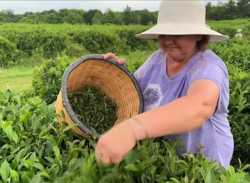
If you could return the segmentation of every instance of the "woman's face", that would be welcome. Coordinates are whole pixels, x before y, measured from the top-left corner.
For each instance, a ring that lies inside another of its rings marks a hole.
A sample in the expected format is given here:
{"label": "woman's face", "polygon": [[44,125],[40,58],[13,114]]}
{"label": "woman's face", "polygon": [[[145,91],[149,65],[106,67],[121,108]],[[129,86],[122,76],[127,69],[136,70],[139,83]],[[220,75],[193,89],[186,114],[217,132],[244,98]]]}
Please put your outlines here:
{"label": "woman's face", "polygon": [[158,40],[159,42],[160,48],[167,53],[168,56],[174,60],[180,62],[184,60],[193,52],[196,46],[197,41],[201,40],[202,36],[192,35],[160,35]]}

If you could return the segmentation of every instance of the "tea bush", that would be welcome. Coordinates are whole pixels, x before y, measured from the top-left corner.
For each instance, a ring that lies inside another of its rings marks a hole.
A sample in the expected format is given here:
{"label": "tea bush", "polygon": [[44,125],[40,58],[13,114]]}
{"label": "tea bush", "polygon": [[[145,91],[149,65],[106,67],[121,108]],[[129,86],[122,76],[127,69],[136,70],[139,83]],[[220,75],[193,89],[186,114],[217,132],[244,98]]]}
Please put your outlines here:
{"label": "tea bush", "polygon": [[96,28],[98,29],[89,28],[91,29],[85,29],[72,32],[70,31],[67,33],[72,36],[74,42],[75,42],[82,45],[91,53],[103,53],[110,52],[110,50],[115,53],[119,53],[126,52],[127,49],[126,42],[121,39],[118,35],[108,29],[102,29]]}
{"label": "tea bush", "polygon": [[72,43],[68,45],[67,46],[66,50],[61,54],[63,54],[69,57],[81,57],[81,56],[90,54],[91,53],[87,50],[86,49],[83,45],[76,43]]}
{"label": "tea bush", "polygon": [[[238,39],[232,38],[234,39],[229,39],[229,40],[218,43],[213,43],[210,48],[218,55],[227,63],[232,65],[237,69],[239,69],[243,71],[249,71],[250,67],[250,50],[249,52],[250,45],[250,41],[249,41],[242,39]],[[230,74],[232,73],[231,70],[229,70]],[[233,73],[238,71],[233,70]]]}
{"label": "tea bush", "polygon": [[27,28],[16,29],[12,27],[10,30],[4,30],[1,34],[1,35],[9,40],[13,43],[16,44],[17,49],[23,53],[24,54],[30,56],[34,54],[32,53],[39,49],[42,49],[46,58],[52,57],[60,53],[68,47],[66,46],[70,43],[70,39],[66,33],[59,31],[48,30],[44,27],[40,27],[31,29]]}
{"label": "tea bush", "polygon": [[232,132],[234,136],[235,144],[234,152],[234,156],[232,161],[231,164],[236,164],[239,157],[241,159],[243,163],[250,163],[250,156],[249,158],[250,150],[250,145],[249,147],[250,141],[250,105],[250,73],[245,71],[235,72],[233,72],[237,70],[236,69],[232,68],[237,66],[238,65],[234,65],[230,70],[230,92],[229,115],[229,119],[231,127]]}
{"label": "tea bush", "polygon": [[[15,44],[17,49],[22,52],[23,55],[28,56],[36,55],[39,49],[39,53],[43,53],[43,57],[47,59],[56,57],[57,54],[65,53],[69,56],[79,56],[78,52],[75,53],[78,55],[72,55],[71,46],[76,44],[81,45],[81,49],[91,53],[100,53],[113,52],[117,54],[127,54],[131,51],[140,50],[153,50],[157,48],[157,43],[155,40],[141,39],[137,38],[135,35],[144,31],[150,27],[146,26],[131,25],[127,26],[119,25],[94,25],[90,26],[86,25],[70,25],[66,24],[58,25],[48,25],[40,24],[36,25],[32,24],[21,24],[3,24],[0,28],[0,35],[11,42],[13,44]],[[236,31],[235,28],[229,27],[213,27],[214,29],[219,31],[222,33],[233,37]]]}
{"label": "tea bush", "polygon": [[62,77],[66,68],[74,61],[74,58],[69,58],[68,56],[64,55],[58,55],[56,58],[44,60],[42,64],[34,69],[34,74],[32,82],[32,91],[34,96],[38,96],[43,99],[43,100],[49,104],[53,103],[56,99],[61,87]]}
{"label": "tea bush", "polygon": [[0,67],[3,68],[5,67],[14,65],[18,60],[16,59],[17,57],[18,51],[16,47],[16,44],[1,36],[0,37]]}
{"label": "tea bush", "polygon": [[0,154],[0,182],[5,183],[67,183],[75,183],[86,182],[90,183],[107,182],[111,183],[134,182],[152,183],[153,182],[164,183],[191,182],[204,183],[221,182],[225,183],[232,182],[237,182],[246,183],[250,181],[249,174],[243,171],[250,165],[240,165],[240,169],[236,169],[231,166],[228,171],[214,162],[209,161],[200,154],[197,158],[192,154],[185,154],[182,158],[177,156],[175,150],[178,146],[179,142],[164,141],[160,138],[146,140],[139,143],[125,158],[119,165],[115,165],[103,166],[96,163],[94,153],[96,138],[86,141],[73,132],[71,129],[74,125],[65,125],[60,126],[55,113],[55,109],[53,105],[48,105],[38,97],[23,98],[21,94],[8,90],[0,92],[0,145],[1,149]]}

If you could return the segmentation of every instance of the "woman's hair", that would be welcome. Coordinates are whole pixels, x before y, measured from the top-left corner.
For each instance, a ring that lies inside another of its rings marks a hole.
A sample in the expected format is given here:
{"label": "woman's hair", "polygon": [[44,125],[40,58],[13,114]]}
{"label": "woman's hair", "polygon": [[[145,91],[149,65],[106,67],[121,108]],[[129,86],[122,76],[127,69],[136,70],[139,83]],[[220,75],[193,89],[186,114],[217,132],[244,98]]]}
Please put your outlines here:
{"label": "woman's hair", "polygon": [[202,51],[204,51],[208,49],[209,47],[210,36],[206,35],[203,35],[201,40],[199,41],[197,41],[197,48]]}

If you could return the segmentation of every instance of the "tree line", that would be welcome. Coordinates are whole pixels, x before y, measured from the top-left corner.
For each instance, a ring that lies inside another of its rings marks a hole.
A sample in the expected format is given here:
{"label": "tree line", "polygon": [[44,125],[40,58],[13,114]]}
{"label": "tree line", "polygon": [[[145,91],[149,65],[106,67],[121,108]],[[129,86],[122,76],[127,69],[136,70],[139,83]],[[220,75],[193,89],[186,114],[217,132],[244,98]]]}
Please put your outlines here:
{"label": "tree line", "polygon": [[[157,20],[158,11],[151,12],[146,9],[140,10],[132,10],[130,6],[126,6],[122,12],[117,12],[110,9],[107,9],[104,13],[97,9],[94,9],[86,11],[82,9],[61,9],[57,11],[53,9],[40,12],[26,12],[23,14],[15,14],[13,10],[10,9],[6,10],[2,10],[0,13],[0,22],[5,23],[25,23],[38,24],[42,23],[53,24],[60,24],[64,23],[73,24],[85,24],[89,25],[98,24],[110,24],[121,25],[138,24],[143,25],[156,24]],[[207,10],[206,19],[209,20],[229,20],[241,18],[250,18],[250,0],[230,0],[227,2],[220,2],[216,5],[213,5],[210,1],[206,5],[206,12]]]}

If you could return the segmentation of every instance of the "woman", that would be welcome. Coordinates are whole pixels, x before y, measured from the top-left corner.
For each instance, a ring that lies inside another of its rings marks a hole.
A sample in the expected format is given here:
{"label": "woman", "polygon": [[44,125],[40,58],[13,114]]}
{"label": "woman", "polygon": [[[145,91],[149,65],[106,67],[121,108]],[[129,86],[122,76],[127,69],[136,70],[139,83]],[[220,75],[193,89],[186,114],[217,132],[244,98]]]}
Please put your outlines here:
{"label": "woman", "polygon": [[235,38],[239,38],[237,37],[241,38],[243,37],[243,36],[241,32],[241,29],[238,29],[237,31],[237,35],[236,33]]}
{"label": "woman", "polygon": [[[183,139],[182,146],[184,147],[177,153],[198,153],[199,144],[203,146],[202,153],[211,160],[215,160],[225,168],[229,167],[234,148],[234,143],[227,117],[228,116],[229,92],[229,78],[227,68],[223,61],[208,48],[209,41],[221,41],[227,39],[227,37],[210,29],[205,23],[205,5],[199,1],[182,1],[164,0],[160,6],[157,25],[146,31],[138,35],[139,38],[149,38],[158,39],[160,47],[160,49],[150,56],[144,64],[136,71],[135,76],[139,82],[144,95],[145,103],[145,112],[119,124],[100,137],[96,149],[96,155],[97,161],[105,164],[114,163],[119,163],[128,152],[135,146],[136,142],[148,138],[163,137],[177,139]],[[114,58],[119,63],[123,64],[124,60],[117,58],[113,53],[107,53],[104,58]]]}

